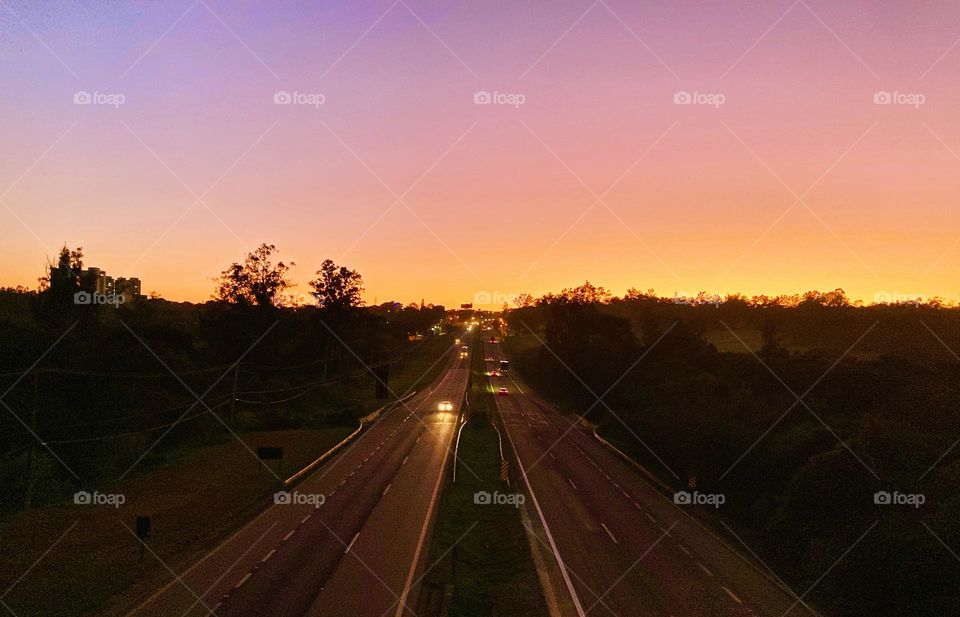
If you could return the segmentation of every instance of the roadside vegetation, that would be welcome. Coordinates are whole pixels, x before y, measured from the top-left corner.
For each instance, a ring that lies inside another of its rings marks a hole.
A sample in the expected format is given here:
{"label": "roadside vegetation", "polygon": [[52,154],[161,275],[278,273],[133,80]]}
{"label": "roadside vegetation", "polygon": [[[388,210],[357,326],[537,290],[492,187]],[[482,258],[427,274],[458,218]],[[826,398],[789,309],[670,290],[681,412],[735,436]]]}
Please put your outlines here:
{"label": "roadside vegetation", "polygon": [[[264,245],[224,271],[214,290],[215,300],[202,304],[176,303],[157,298],[137,298],[115,305],[75,304],[74,294],[92,291],[84,274],[81,251],[64,249],[39,291],[0,289],[0,393],[4,393],[0,427],[0,588],[11,591],[2,598],[18,615],[87,615],[109,604],[119,610],[138,596],[170,579],[169,572],[156,556],[179,573],[262,508],[282,479],[330,448],[358,427],[358,419],[405,392],[432,381],[445,366],[440,359],[452,346],[444,332],[444,307],[399,305],[361,306],[362,278],[355,272],[325,261],[311,285],[312,306],[291,306],[288,297],[287,265],[276,261],[276,247]],[[132,529],[137,515],[152,516],[153,529],[143,561]],[[77,491],[123,497],[118,507],[75,504]],[[283,447],[282,468],[273,460],[264,468],[255,455],[260,446]],[[371,368],[390,385],[385,400]],[[30,578],[13,585],[24,572]]]}
{"label": "roadside vegetation", "polygon": [[[933,302],[855,307],[839,292],[809,294],[794,302],[748,301],[738,296],[714,303],[679,303],[642,294],[617,299],[589,284],[531,301],[505,315],[512,334],[504,342],[524,380],[550,401],[599,425],[599,432],[678,490],[688,489],[691,480],[702,493],[724,493],[727,502],[716,514],[797,593],[812,587],[809,598],[828,615],[898,614],[939,615],[955,613],[960,577],[952,551],[960,547],[960,453],[953,447],[958,438],[956,415],[960,398],[960,328],[960,310]],[[875,503],[876,492],[923,495],[921,506]],[[707,333],[723,332],[741,348],[720,352]],[[756,332],[745,348],[736,332]]]}
{"label": "roadside vegetation", "polygon": [[490,421],[495,409],[495,402],[484,373],[483,345],[478,331],[472,338],[470,404],[469,419],[460,436],[456,483],[447,483],[439,511],[428,564],[431,569],[422,582],[419,616],[426,617],[488,617],[502,615],[544,616],[548,614],[519,509],[511,504],[477,504],[474,497],[479,493],[513,493],[517,491],[500,480],[499,436]]}

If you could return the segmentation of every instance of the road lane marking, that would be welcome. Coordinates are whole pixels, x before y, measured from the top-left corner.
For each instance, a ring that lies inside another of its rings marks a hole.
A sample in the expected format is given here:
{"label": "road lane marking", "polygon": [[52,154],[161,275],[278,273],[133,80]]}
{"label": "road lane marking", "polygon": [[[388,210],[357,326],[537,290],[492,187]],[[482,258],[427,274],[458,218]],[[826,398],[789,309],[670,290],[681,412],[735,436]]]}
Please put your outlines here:
{"label": "road lane marking", "polygon": [[568,478],[568,481],[571,486],[576,490],[577,488],[573,481],[572,480]]}
{"label": "road lane marking", "polygon": [[551,458],[555,460],[556,458],[552,451],[548,452],[548,453]]}
{"label": "road lane marking", "polygon": [[270,558],[276,551],[276,549],[271,549],[261,561],[262,563],[265,562],[270,559]]}
{"label": "road lane marking", "polygon": [[383,492],[382,495],[386,495],[392,485],[392,483],[389,483]]}
{"label": "road lane marking", "polygon": [[[394,617],[402,617],[405,611],[409,610],[406,604],[413,583],[420,557],[426,538],[427,531],[430,525],[441,485],[445,476],[446,466],[451,449],[445,444],[440,445],[445,445],[443,457],[437,479],[421,530],[418,542],[403,590],[397,601],[397,610]],[[454,436],[451,430],[450,442]]]}
{"label": "road lane marking", "polygon": [[349,552],[353,545],[356,541],[360,534],[357,532],[349,544],[346,548],[345,553],[349,553]]}
{"label": "road lane marking", "polygon": [[305,523],[311,516],[313,514],[306,514],[301,520],[301,524]]}
{"label": "road lane marking", "polygon": [[622,489],[621,488],[621,492],[625,498],[630,499],[631,499],[631,495],[626,491]]}
{"label": "road lane marking", "polygon": [[651,521],[655,523],[657,523],[657,519],[648,513],[646,513],[647,518]]}
{"label": "road lane marking", "polygon": [[282,539],[282,541],[286,541],[287,540],[294,534],[296,530],[290,530]]}
{"label": "road lane marking", "polygon": [[721,585],[721,589],[732,599],[738,604],[742,604],[742,602],[731,590],[726,587]]}
{"label": "road lane marking", "polygon": [[611,539],[615,544],[620,544],[603,522],[601,525]]}
{"label": "road lane marking", "polygon": [[699,568],[709,576],[713,577],[713,573],[708,569],[703,564],[698,561],[697,560],[696,564]]}
{"label": "road lane marking", "polygon": [[409,455],[402,460],[401,466],[405,465],[409,457]]}
{"label": "road lane marking", "polygon": [[[568,573],[567,568],[560,554],[554,539],[535,494],[509,430],[499,401],[495,396],[495,403],[508,436],[508,440],[514,453],[518,465],[532,501],[540,519],[548,541],[556,559],[561,573],[579,617],[587,617]],[[396,617],[400,617],[399,612]]]}
{"label": "road lane marking", "polygon": [[251,576],[253,574],[248,572],[235,586],[235,588],[240,588]]}
{"label": "road lane marking", "polygon": [[688,549],[683,545],[682,544],[678,544],[679,549],[683,552],[688,555],[690,555],[690,553]]}
{"label": "road lane marking", "polygon": [[421,441],[422,436],[423,435],[419,435],[415,443],[419,443],[420,439]]}

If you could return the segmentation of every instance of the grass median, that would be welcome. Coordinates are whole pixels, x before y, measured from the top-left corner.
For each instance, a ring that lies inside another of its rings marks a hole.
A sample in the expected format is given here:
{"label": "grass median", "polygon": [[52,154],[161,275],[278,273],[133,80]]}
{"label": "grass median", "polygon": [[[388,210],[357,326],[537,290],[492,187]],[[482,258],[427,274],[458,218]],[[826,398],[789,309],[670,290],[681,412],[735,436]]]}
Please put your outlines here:
{"label": "grass median", "polygon": [[474,337],[470,414],[459,440],[456,480],[445,488],[431,545],[430,569],[422,584],[418,614],[424,617],[481,617],[501,615],[549,615],[516,500],[519,493],[500,480],[500,452],[498,435],[489,420],[495,410],[495,402],[483,373],[484,363],[480,338]]}

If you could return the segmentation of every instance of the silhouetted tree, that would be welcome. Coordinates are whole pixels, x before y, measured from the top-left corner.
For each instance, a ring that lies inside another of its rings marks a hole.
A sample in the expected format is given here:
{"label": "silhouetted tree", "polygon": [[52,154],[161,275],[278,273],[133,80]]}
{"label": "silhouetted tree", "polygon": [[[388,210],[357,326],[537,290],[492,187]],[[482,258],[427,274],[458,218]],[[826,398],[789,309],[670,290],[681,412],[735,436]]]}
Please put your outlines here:
{"label": "silhouetted tree", "polygon": [[221,273],[214,299],[234,304],[247,305],[255,305],[259,307],[276,307],[283,303],[283,292],[293,285],[286,276],[293,262],[288,265],[283,262],[273,264],[271,258],[277,251],[276,246],[263,243],[254,251],[248,254],[243,264],[235,263]]}
{"label": "silhouetted tree", "polygon": [[364,306],[361,295],[364,290],[362,278],[357,271],[349,269],[343,266],[338,266],[331,260],[327,259],[322,264],[320,269],[316,272],[317,278],[309,282],[312,289],[311,295],[315,297],[320,307],[338,310],[344,310]]}

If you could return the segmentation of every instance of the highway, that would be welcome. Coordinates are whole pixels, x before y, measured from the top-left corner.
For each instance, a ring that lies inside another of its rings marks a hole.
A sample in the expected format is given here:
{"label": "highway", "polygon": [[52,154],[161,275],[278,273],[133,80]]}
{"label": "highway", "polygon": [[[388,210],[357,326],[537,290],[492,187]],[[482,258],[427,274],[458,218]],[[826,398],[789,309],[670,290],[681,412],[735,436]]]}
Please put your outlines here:
{"label": "highway", "polygon": [[[731,616],[813,617],[814,613],[792,594],[763,575],[732,546],[707,529],[668,498],[635,469],[598,441],[589,431],[533,397],[526,386],[511,373],[489,377],[494,390],[506,386],[510,394],[496,397],[500,424],[519,464],[515,475],[531,494],[532,516],[547,533],[536,535],[545,555],[554,559],[550,576],[552,589],[570,595],[561,612],[571,616],[661,616],[686,617]],[[490,370],[496,369],[505,357],[500,344],[486,343],[484,348]]]}
{"label": "highway", "polygon": [[[452,441],[468,379],[469,360],[454,352],[449,365],[431,387],[385,414],[337,455],[291,488],[292,500],[320,500],[324,503],[272,503],[257,517],[144,602],[129,616],[214,615],[221,617],[277,615],[292,617],[307,615],[393,617],[415,614],[419,579],[423,574],[439,490],[452,455]],[[437,412],[437,404],[445,399],[453,403],[453,411]]]}

